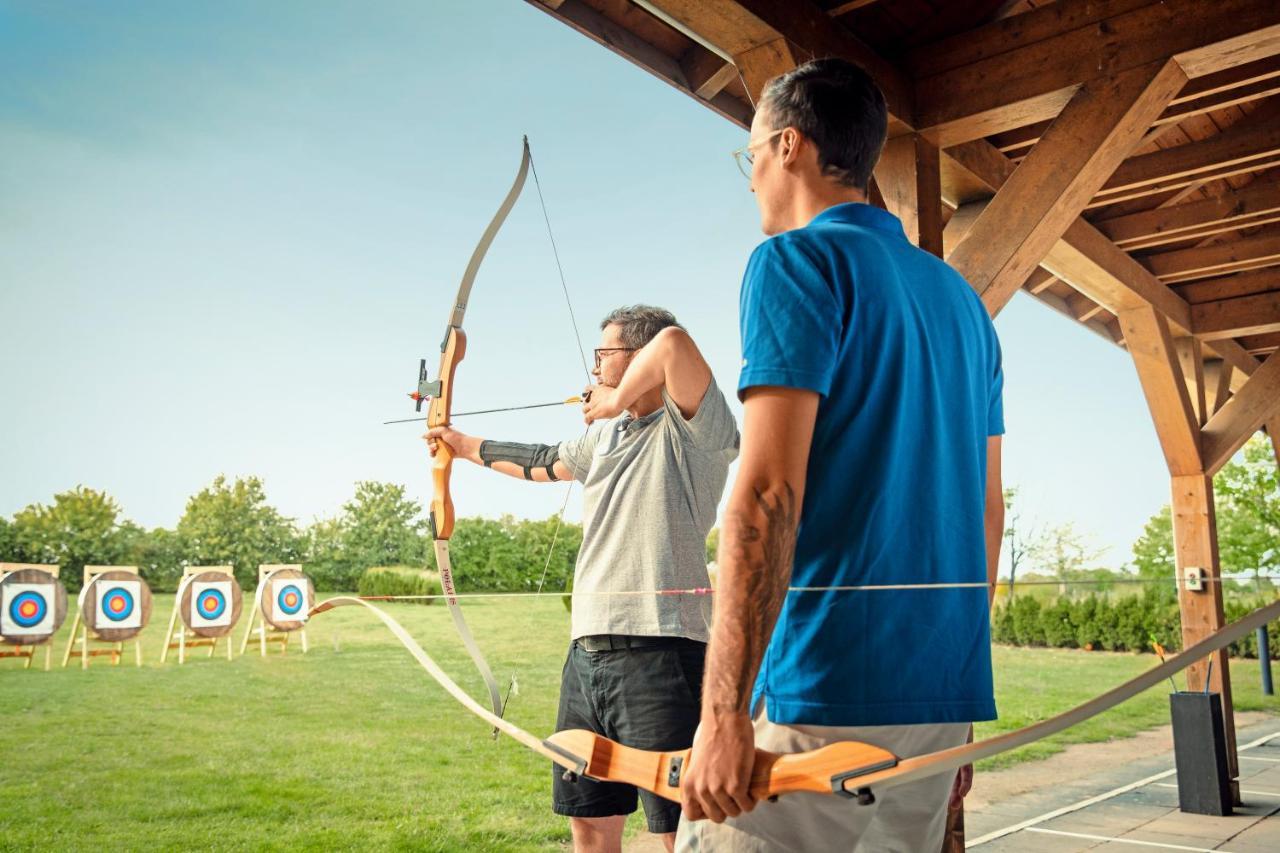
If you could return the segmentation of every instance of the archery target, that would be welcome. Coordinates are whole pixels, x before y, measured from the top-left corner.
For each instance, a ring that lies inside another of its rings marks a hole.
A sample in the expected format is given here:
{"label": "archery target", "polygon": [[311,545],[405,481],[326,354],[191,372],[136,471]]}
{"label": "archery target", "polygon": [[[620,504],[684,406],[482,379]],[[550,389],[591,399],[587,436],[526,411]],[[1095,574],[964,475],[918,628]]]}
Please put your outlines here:
{"label": "archery target", "polygon": [[112,581],[98,583],[95,587],[98,623],[105,627],[115,629],[135,629],[141,627],[141,609],[139,605],[141,594],[141,581]]}
{"label": "archery target", "polygon": [[225,573],[217,571],[204,571],[189,577],[183,584],[179,592],[180,614],[184,622],[193,633],[205,637],[219,637],[228,634],[238,621],[241,612],[242,596],[238,583]]}
{"label": "archery target", "polygon": [[271,583],[270,600],[272,611],[272,621],[283,622],[305,621],[310,609],[309,586],[306,578],[286,578],[284,579],[273,579]]}
{"label": "archery target", "polygon": [[149,587],[136,573],[122,570],[110,570],[97,575],[81,593],[82,613],[86,625],[98,639],[115,642],[130,639],[136,635],[149,621],[151,610],[151,593]]}
{"label": "archery target", "polygon": [[0,582],[0,636],[7,645],[29,645],[48,641],[61,625],[66,615],[67,597],[65,588],[58,579],[48,572],[40,569],[24,568],[5,574]]}

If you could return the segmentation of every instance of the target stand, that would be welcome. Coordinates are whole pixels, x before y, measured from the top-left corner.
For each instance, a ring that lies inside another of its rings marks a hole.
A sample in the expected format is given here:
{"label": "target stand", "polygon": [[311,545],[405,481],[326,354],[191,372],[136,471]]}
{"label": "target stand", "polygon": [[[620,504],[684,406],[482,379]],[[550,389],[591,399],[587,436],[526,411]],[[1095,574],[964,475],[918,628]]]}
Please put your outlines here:
{"label": "target stand", "polygon": [[213,658],[219,639],[225,639],[226,657],[230,661],[233,655],[231,634],[241,614],[242,594],[231,566],[193,566],[185,569],[178,588],[160,656],[160,663],[166,663],[170,650],[178,648],[178,664],[185,664],[187,649],[195,647],[209,647],[208,657]]}
{"label": "target stand", "polygon": [[[63,667],[67,666],[73,653],[79,654],[82,669],[88,669],[90,657],[110,655],[112,665],[118,666],[123,656],[125,643],[130,640],[134,642],[136,666],[142,666],[142,650],[139,635],[149,622],[152,606],[151,590],[135,566],[84,566],[84,584],[78,597],[77,611],[62,662]],[[108,648],[91,648],[95,644],[105,644]]]}
{"label": "target stand", "polygon": [[299,633],[303,654],[308,652],[306,625],[309,612],[314,603],[314,588],[312,582],[303,572],[300,564],[264,564],[259,566],[258,584],[254,594],[253,610],[241,646],[241,655],[245,654],[250,638],[257,635],[261,656],[266,657],[268,642],[279,642],[281,653],[286,655],[290,634]]}
{"label": "target stand", "polygon": [[65,619],[67,607],[67,595],[64,585],[58,580],[60,569],[58,565],[16,563],[0,563],[0,658],[24,659],[24,669],[30,669],[37,647],[44,646],[44,670],[49,671],[51,664],[53,637]]}

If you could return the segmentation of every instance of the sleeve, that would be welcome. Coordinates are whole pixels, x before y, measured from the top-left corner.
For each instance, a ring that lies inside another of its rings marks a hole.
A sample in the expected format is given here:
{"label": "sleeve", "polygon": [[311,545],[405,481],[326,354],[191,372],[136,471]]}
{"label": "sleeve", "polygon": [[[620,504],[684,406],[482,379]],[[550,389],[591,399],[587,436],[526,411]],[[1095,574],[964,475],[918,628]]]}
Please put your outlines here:
{"label": "sleeve", "polygon": [[715,452],[729,450],[737,452],[739,437],[737,424],[723,393],[712,377],[696,412],[692,418],[686,419],[680,409],[663,389],[662,397],[667,416],[665,420],[670,427],[685,443],[705,452]]}
{"label": "sleeve", "polygon": [[998,339],[993,328],[991,334],[993,341],[994,365],[989,393],[987,419],[987,436],[1003,435],[1005,431],[1003,408],[1003,381],[1002,354]]}
{"label": "sleeve", "polygon": [[739,397],[750,387],[766,385],[807,389],[826,395],[830,389],[841,333],[839,319],[842,314],[831,283],[807,254],[799,241],[784,234],[765,242],[753,254],[745,271],[740,300],[740,329],[742,349],[742,366],[738,386]]}
{"label": "sleeve", "polygon": [[600,430],[607,421],[593,424],[579,437],[561,442],[558,447],[559,457],[571,471],[575,480],[585,482],[591,466],[591,462],[600,434]]}

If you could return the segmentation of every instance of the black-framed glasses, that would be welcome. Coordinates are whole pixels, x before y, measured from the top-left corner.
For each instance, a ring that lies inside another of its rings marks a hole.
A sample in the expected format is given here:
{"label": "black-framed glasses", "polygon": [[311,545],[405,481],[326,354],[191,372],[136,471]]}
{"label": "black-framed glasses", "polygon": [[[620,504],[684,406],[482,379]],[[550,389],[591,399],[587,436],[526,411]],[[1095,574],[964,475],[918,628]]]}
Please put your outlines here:
{"label": "black-framed glasses", "polygon": [[594,350],[594,363],[597,369],[601,366],[604,355],[616,352],[634,352],[638,348],[622,347],[615,347],[613,348],[598,348]]}
{"label": "black-framed glasses", "polygon": [[754,142],[749,142],[746,146],[731,152],[739,169],[746,178],[751,179],[754,156],[752,150],[780,135],[787,128],[781,128]]}

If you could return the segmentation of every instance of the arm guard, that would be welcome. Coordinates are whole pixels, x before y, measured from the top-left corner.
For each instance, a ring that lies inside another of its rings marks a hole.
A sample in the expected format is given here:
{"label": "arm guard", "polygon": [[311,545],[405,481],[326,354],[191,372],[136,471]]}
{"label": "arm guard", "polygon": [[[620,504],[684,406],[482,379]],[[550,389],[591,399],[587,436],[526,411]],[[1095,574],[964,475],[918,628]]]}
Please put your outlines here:
{"label": "arm guard", "polygon": [[525,480],[532,480],[532,472],[534,468],[541,468],[545,470],[550,480],[554,482],[559,480],[554,471],[554,465],[559,459],[558,445],[526,444],[507,442],[499,442],[486,440],[480,444],[479,455],[485,467],[492,467],[492,464],[499,461],[512,463],[522,468]]}

